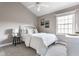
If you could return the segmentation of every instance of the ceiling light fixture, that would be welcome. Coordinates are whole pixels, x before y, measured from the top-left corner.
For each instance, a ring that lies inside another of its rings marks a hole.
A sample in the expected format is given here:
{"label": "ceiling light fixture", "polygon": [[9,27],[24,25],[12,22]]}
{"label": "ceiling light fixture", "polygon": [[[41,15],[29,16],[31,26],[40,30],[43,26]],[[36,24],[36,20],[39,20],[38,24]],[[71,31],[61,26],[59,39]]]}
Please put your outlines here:
{"label": "ceiling light fixture", "polygon": [[28,8],[35,8],[37,12],[38,10],[38,12],[41,11],[41,8],[46,7],[47,7],[49,6],[45,4],[40,2],[35,2],[35,4],[29,6]]}

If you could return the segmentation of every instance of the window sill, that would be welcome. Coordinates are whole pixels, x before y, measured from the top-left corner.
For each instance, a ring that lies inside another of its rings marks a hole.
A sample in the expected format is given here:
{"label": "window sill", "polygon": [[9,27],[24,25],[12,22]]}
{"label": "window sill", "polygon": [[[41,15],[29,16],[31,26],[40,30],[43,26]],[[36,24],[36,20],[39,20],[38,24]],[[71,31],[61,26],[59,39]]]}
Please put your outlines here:
{"label": "window sill", "polygon": [[79,34],[70,34],[66,35],[66,37],[71,38],[79,38]]}

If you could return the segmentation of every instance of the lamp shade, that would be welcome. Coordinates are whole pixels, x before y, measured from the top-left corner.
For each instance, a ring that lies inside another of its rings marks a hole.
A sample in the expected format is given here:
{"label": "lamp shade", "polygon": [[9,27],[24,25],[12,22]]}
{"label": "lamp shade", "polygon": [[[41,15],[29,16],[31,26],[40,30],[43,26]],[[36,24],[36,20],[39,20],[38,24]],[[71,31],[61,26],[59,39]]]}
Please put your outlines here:
{"label": "lamp shade", "polygon": [[14,35],[12,36],[17,36],[19,32],[19,29],[13,29],[12,34]]}

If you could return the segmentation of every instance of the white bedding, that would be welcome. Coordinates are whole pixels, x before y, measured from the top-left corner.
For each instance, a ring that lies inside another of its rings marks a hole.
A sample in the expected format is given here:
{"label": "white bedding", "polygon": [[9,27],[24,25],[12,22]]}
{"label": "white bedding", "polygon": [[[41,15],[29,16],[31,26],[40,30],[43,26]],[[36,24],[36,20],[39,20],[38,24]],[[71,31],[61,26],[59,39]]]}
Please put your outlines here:
{"label": "white bedding", "polygon": [[37,34],[33,34],[31,35],[42,39],[46,47],[47,47],[51,44],[55,42],[57,39],[56,35],[54,34],[41,33],[35,33]]}
{"label": "white bedding", "polygon": [[26,46],[30,46],[30,47],[34,48],[39,55],[44,55],[45,54],[47,49],[50,44],[54,43],[57,39],[55,34],[51,34],[43,33],[37,33],[35,34],[25,35],[26,39],[24,39]]}

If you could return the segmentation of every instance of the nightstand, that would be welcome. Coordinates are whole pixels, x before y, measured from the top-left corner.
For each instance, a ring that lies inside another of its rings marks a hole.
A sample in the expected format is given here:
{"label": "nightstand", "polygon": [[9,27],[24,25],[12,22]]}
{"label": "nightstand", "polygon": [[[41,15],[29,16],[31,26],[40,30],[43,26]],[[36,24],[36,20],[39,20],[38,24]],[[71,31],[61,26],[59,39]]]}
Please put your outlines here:
{"label": "nightstand", "polygon": [[20,31],[20,27],[18,30],[18,28],[14,28],[12,31],[13,45],[17,46],[15,45],[20,44],[24,42],[20,39],[22,39]]}
{"label": "nightstand", "polygon": [[20,37],[18,36],[14,36],[13,39],[13,45],[17,46],[16,45],[16,44],[20,44],[22,42]]}

